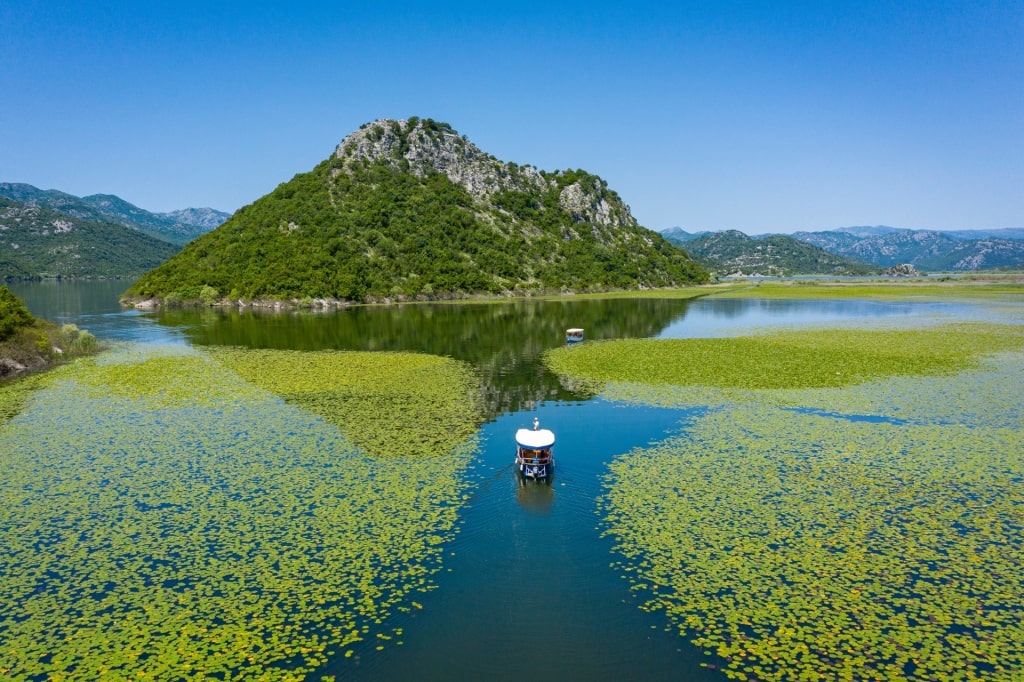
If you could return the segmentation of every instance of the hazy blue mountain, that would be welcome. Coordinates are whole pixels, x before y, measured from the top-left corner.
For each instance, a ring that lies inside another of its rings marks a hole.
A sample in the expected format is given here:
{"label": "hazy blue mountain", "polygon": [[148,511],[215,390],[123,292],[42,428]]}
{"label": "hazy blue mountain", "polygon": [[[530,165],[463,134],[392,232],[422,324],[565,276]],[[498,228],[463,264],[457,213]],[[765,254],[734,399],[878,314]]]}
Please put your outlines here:
{"label": "hazy blue mountain", "polygon": [[710,232],[704,231],[693,233],[686,232],[681,227],[671,227],[661,231],[662,236],[667,240],[675,244],[681,245],[698,237],[703,235],[710,234]]}
{"label": "hazy blue mountain", "polygon": [[211,208],[188,208],[164,213],[155,214],[170,219],[180,224],[195,226],[206,231],[212,230],[222,224],[229,218],[231,214]]}
{"label": "hazy blue mountain", "polygon": [[793,237],[834,254],[884,267],[902,264],[912,264],[920,271],[965,271],[1024,267],[1024,240],[989,238],[966,238],[973,231],[961,231],[955,236],[950,232],[888,228],[844,228],[839,230],[816,232],[796,232]]}
{"label": "hazy blue mountain", "polygon": [[42,190],[24,183],[0,183],[0,196],[32,206],[36,206],[85,220],[116,224],[138,230],[156,238],[178,245],[182,245],[224,222],[230,214],[210,209],[184,209],[170,213],[154,213],[138,207],[114,195],[100,194],[79,197],[56,190]]}
{"label": "hazy blue mountain", "polygon": [[888,235],[897,232],[907,232],[911,231],[904,228],[899,228],[888,226],[881,225],[877,226],[853,226],[838,228],[836,231],[848,233],[858,237],[878,237]]}
{"label": "hazy blue mountain", "polygon": [[956,239],[967,240],[992,239],[1024,240],[1024,227],[1012,227],[1008,228],[971,230],[963,230],[947,231],[944,233]]}

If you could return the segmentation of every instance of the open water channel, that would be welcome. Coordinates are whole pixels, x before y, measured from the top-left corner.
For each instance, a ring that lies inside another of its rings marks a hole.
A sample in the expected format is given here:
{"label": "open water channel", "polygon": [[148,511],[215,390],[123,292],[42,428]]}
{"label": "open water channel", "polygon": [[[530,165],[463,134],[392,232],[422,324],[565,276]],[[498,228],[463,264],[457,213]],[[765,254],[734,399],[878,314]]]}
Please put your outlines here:
{"label": "open water channel", "polygon": [[[10,286],[35,315],[59,322],[72,322],[103,339],[165,344],[224,345],[286,349],[406,350],[452,357],[474,366],[484,382],[487,420],[481,430],[481,446],[470,470],[470,494],[460,513],[460,531],[445,552],[442,571],[434,578],[437,588],[417,598],[424,608],[395,615],[392,625],[404,630],[404,645],[377,652],[372,642],[355,645],[355,656],[334,660],[318,674],[335,674],[343,680],[594,680],[598,679],[722,680],[722,672],[700,667],[706,656],[666,624],[663,615],[641,611],[637,596],[613,566],[612,543],[600,534],[597,503],[608,463],[621,454],[660,440],[681,428],[690,415],[685,411],[618,404],[572,391],[541,365],[541,352],[563,344],[565,327],[584,327],[589,338],[726,336],[768,326],[919,316],[970,316],[969,308],[952,304],[852,301],[811,301],[622,299],[353,308],[335,313],[264,314],[251,312],[192,311],[142,312],[122,310],[116,301],[127,282],[46,282]],[[557,434],[555,476],[548,482],[523,482],[512,465],[514,430],[529,425],[534,417]]]}

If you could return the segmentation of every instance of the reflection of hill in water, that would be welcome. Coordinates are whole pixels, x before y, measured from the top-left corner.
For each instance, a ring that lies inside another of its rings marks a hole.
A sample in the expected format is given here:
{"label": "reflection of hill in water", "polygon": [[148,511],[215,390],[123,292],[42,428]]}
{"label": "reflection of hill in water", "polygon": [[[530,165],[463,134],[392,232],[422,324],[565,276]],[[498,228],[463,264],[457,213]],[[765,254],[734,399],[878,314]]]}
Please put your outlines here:
{"label": "reflection of hill in water", "polygon": [[309,350],[338,349],[380,351],[412,351],[451,357],[471,363],[481,375],[488,414],[493,417],[529,406],[530,402],[583,400],[592,397],[568,390],[541,364],[540,357],[544,350],[563,345],[565,328],[575,326],[586,328],[587,340],[610,338],[640,338],[653,336],[685,314],[689,300],[640,298],[560,301],[517,301],[506,303],[369,306],[328,313],[269,313],[247,310],[171,310],[158,313],[159,324],[182,328],[192,342],[202,345],[234,345],[257,348]]}

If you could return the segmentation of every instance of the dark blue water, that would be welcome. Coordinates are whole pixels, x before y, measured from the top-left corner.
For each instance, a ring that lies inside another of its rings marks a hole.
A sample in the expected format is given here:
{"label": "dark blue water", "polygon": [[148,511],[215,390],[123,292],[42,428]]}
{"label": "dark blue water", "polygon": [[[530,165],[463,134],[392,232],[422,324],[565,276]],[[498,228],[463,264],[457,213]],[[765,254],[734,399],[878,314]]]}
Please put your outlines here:
{"label": "dark blue water", "polygon": [[[463,512],[463,524],[438,581],[439,589],[419,599],[425,608],[406,619],[404,645],[377,652],[372,642],[328,671],[345,680],[594,680],[621,679],[668,680],[713,680],[721,677],[699,666],[703,656],[676,633],[665,632],[663,619],[640,610],[625,581],[611,567],[611,541],[599,537],[596,502],[607,460],[678,430],[687,413],[675,410],[620,407],[598,399],[582,404],[544,404],[529,414],[507,415],[483,427],[484,445],[473,475],[478,484]],[[524,480],[513,466],[515,429],[528,427],[533,415],[556,433],[556,473],[549,482]]]}

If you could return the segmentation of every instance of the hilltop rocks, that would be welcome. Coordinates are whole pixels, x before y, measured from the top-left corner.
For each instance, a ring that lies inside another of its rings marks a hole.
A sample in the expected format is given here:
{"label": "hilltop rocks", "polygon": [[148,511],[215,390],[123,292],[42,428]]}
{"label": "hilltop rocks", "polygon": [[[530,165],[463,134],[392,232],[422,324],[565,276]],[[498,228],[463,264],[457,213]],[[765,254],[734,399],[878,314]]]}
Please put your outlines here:
{"label": "hilltop rocks", "polygon": [[583,184],[578,181],[565,187],[561,192],[559,198],[560,205],[571,214],[575,222],[586,222],[604,226],[624,227],[635,223],[627,205],[620,202],[609,201],[607,190],[599,179],[594,178]]}
{"label": "hilltop rocks", "polygon": [[[334,156],[345,161],[347,166],[357,162],[373,162],[382,160],[422,178],[433,172],[443,173],[454,183],[461,186],[477,199],[486,201],[499,192],[540,192],[558,186],[558,172],[545,176],[533,166],[502,162],[487,154],[445,124],[416,118],[405,120],[381,119],[365,125],[345,138],[337,147]],[[582,182],[578,181],[562,188],[559,198],[559,205],[571,214],[575,222],[586,222],[607,227],[636,226],[629,208],[597,177]]]}
{"label": "hilltop rocks", "polygon": [[545,181],[537,170],[529,166],[519,167],[514,164],[505,164],[489,156],[445,124],[413,118],[406,120],[381,119],[365,125],[345,138],[336,149],[335,156],[349,163],[360,161],[374,162],[382,160],[422,178],[433,172],[443,173],[454,183],[463,187],[475,197],[482,198],[507,190],[524,191],[544,187]]}

